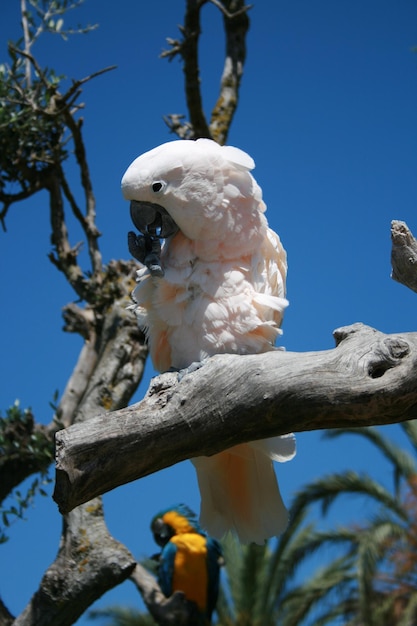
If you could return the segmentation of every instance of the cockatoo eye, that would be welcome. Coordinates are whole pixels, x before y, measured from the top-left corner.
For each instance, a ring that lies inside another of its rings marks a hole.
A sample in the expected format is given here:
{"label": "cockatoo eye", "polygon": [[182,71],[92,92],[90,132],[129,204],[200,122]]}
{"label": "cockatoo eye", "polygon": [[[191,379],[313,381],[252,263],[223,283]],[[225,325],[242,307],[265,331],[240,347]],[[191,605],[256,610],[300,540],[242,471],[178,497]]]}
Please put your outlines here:
{"label": "cockatoo eye", "polygon": [[157,194],[162,192],[165,188],[166,185],[167,184],[162,181],[154,181],[152,184],[152,191]]}

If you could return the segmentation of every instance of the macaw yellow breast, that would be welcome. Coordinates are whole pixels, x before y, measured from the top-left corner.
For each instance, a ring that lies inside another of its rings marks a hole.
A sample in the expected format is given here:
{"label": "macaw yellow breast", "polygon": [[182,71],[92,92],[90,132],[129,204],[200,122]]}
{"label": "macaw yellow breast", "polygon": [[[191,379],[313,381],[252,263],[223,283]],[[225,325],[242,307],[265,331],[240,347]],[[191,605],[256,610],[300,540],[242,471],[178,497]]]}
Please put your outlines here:
{"label": "macaw yellow breast", "polygon": [[173,579],[172,582],[172,591],[182,591],[189,600],[195,602],[202,612],[206,611],[207,601],[208,580],[207,561],[207,541],[205,537],[197,533],[193,532],[173,536],[169,541],[176,545],[177,550],[175,555]]}

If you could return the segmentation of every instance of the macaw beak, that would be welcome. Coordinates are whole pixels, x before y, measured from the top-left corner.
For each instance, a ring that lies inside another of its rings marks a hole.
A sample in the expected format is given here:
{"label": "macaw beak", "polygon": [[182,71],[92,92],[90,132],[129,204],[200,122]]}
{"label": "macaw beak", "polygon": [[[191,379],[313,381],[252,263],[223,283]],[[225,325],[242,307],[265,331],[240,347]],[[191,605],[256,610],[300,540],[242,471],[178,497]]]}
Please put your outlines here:
{"label": "macaw beak", "polygon": [[172,528],[165,523],[161,518],[155,518],[152,523],[151,528],[155,541],[159,546],[164,547],[175,533]]}
{"label": "macaw beak", "polygon": [[156,237],[160,239],[164,239],[173,235],[178,231],[178,227],[168,212],[161,205],[143,201],[139,202],[134,200],[130,204],[130,212],[131,218],[136,228],[145,236]]}

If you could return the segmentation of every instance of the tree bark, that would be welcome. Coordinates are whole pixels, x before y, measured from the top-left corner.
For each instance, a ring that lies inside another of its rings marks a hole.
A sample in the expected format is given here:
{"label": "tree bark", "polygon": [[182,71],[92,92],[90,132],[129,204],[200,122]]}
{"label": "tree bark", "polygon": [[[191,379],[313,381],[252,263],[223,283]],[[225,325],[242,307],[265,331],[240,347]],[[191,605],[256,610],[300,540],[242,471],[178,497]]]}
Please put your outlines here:
{"label": "tree bark", "polygon": [[223,11],[224,27],[226,38],[226,50],[224,67],[221,79],[219,96],[212,112],[210,124],[210,133],[212,138],[223,146],[226,142],[231,125],[238,103],[241,79],[243,75],[243,69],[246,57],[246,37],[249,27],[248,7],[243,0],[229,0],[223,3]]}
{"label": "tree bark", "polygon": [[13,626],[52,626],[69,626],[75,622],[91,604],[110,588],[126,580],[136,566],[135,559],[125,547],[114,539],[108,531],[105,523],[100,499],[96,499],[79,507],[65,517],[62,537],[57,558],[46,571],[38,589],[21,615],[13,622]]}
{"label": "tree bark", "polygon": [[393,220],[391,224],[391,229],[392,249],[391,254],[392,272],[391,276],[394,280],[403,284],[415,292],[417,292],[417,240],[416,240],[405,222],[397,220]]}
{"label": "tree bark", "polygon": [[[13,622],[14,626],[71,626],[91,604],[107,591],[127,579],[137,564],[127,548],[115,540],[110,534],[106,526],[101,499],[90,499],[64,517],[62,535],[57,557],[45,572],[38,589],[23,612]],[[106,409],[119,409],[124,406],[135,391],[142,376],[146,349],[135,319],[125,308],[130,299],[125,295],[115,300],[98,322],[93,314],[89,337],[81,351],[79,360],[68,384],[58,411],[58,416],[66,423],[88,423],[89,418]],[[124,285],[124,293],[128,293],[127,285],[134,279],[120,267],[116,279]],[[84,315],[87,309],[81,309],[73,315]]]}
{"label": "tree bark", "polygon": [[183,37],[182,40],[167,38],[170,48],[162,52],[161,56],[171,60],[177,55],[181,55],[185,81],[184,88],[189,116],[189,121],[184,121],[184,114],[170,114],[164,118],[170,130],[183,139],[211,138],[222,145],[226,143],[228,134],[237,106],[240,86],[246,54],[246,37],[249,26],[248,10],[252,7],[245,4],[245,0],[210,0],[222,13],[226,40],[225,59],[218,97],[208,124],[204,110],[201,90],[200,71],[198,54],[201,31],[200,19],[201,9],[209,0],[186,0],[186,8],[183,26],[179,27]]}
{"label": "tree bark", "polygon": [[394,423],[417,417],[417,333],[388,335],[358,323],[335,331],[336,349],[321,352],[293,353],[278,350],[259,355],[218,355],[205,362],[199,370],[184,375],[179,382],[177,373],[167,373],[154,379],[146,396],[141,402],[110,414],[100,415],[84,424],[76,424],[56,434],[56,482],[54,498],[64,513],[93,497],[188,458],[217,453],[236,444],[270,437],[294,431]]}

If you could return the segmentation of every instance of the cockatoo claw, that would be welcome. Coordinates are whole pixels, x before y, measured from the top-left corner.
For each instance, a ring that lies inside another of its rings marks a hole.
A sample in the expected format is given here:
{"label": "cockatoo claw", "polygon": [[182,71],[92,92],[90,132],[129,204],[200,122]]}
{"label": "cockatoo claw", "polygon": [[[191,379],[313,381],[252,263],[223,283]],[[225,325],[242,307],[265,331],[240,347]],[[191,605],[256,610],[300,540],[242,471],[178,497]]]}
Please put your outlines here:
{"label": "cockatoo claw", "polygon": [[146,266],[153,277],[164,277],[164,272],[161,262],[161,240],[173,235],[178,231],[178,227],[167,211],[160,205],[149,202],[138,202],[133,200],[130,204],[130,212],[133,223],[140,232],[137,236],[132,230],[128,234],[128,244],[129,250],[133,257]]}
{"label": "cockatoo claw", "polygon": [[147,234],[143,235],[143,234],[136,235],[133,231],[128,231],[128,247],[130,252],[133,257],[148,268],[152,276],[160,277],[164,276],[164,271],[161,264],[161,246],[160,239]]}
{"label": "cockatoo claw", "polygon": [[206,362],[207,362],[208,358],[205,358],[200,361],[195,361],[191,363],[188,367],[178,370],[178,382],[182,382],[180,381],[188,374],[190,374],[196,371],[202,367],[203,367]]}

